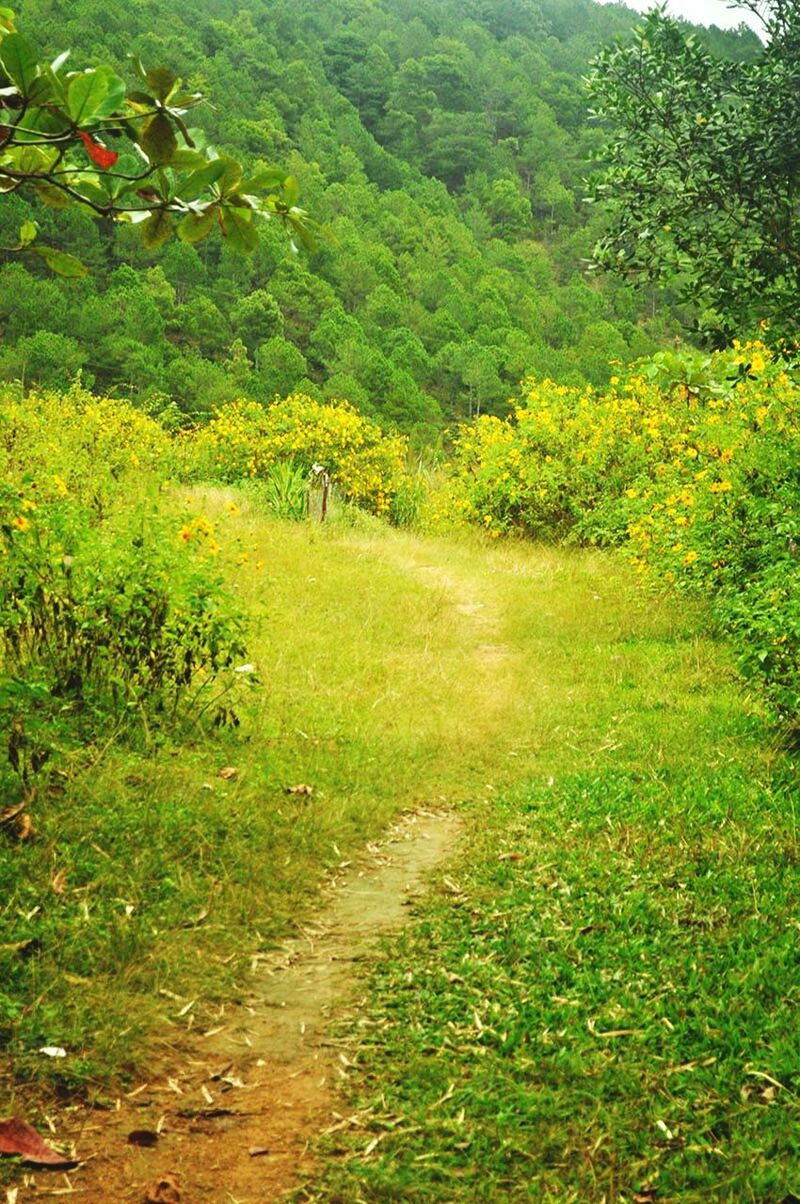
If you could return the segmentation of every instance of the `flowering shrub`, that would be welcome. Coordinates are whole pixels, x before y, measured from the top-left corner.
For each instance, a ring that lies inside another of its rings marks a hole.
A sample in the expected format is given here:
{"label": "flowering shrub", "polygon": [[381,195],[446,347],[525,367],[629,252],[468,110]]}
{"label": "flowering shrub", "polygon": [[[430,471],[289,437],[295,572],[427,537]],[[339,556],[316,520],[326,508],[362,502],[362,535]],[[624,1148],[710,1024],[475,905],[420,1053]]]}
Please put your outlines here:
{"label": "flowering shrub", "polygon": [[453,457],[460,512],[492,534],[518,532],[529,537],[628,546],[634,569],[644,577],[709,593],[722,624],[738,638],[744,670],[763,673],[779,715],[794,725],[800,715],[800,390],[788,365],[756,342],[713,356],[683,362],[673,352],[636,366],[625,380],[613,379],[607,393],[529,381],[515,413],[506,422],[486,417],[460,429]]}
{"label": "flowering shrub", "polygon": [[322,464],[348,500],[379,514],[388,513],[392,497],[403,472],[407,449],[405,438],[386,435],[347,402],[321,403],[299,393],[265,407],[253,401],[238,401],[222,407],[211,422],[193,435],[188,449],[189,471],[228,483],[248,479],[269,479],[271,467],[279,462],[291,462],[294,467],[309,474],[314,463]]}
{"label": "flowering shrub", "polygon": [[76,385],[64,394],[45,392],[22,400],[8,393],[0,397],[0,472],[7,481],[26,478],[29,493],[35,493],[37,500],[55,500],[67,496],[101,510],[133,480],[148,476],[167,477],[171,471],[172,444],[168,434],[159,424],[126,402],[93,396]]}
{"label": "flowering shrub", "polygon": [[227,673],[243,655],[242,625],[214,568],[215,543],[210,522],[198,517],[177,531],[174,517],[159,506],[158,492],[171,461],[170,441],[157,425],[128,406],[76,392],[0,402],[0,724],[8,741],[9,767],[26,788],[54,748],[77,739],[90,740],[109,723],[119,730],[169,725],[187,712],[193,719],[218,701],[218,716],[226,717]]}

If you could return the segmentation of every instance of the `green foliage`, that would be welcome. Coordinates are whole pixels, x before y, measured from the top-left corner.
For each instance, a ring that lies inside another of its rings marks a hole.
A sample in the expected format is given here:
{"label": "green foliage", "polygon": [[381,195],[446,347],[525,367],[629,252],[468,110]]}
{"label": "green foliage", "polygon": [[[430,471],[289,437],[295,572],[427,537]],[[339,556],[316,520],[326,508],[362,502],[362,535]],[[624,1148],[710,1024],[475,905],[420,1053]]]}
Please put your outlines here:
{"label": "green foliage", "polygon": [[[598,137],[587,121],[581,76],[595,47],[628,25],[621,9],[587,6],[566,22],[558,4],[514,22],[501,21],[490,4],[465,10],[460,0],[423,0],[415,25],[386,3],[350,16],[345,29],[336,0],[325,0],[299,15],[296,0],[253,0],[246,22],[225,11],[200,20],[189,0],[170,0],[144,24],[140,7],[109,0],[101,22],[89,0],[70,5],[68,40],[128,80],[130,52],[146,63],[168,59],[175,75],[208,92],[214,104],[192,108],[185,118],[203,125],[207,144],[189,132],[211,167],[181,168],[177,196],[192,208],[153,222],[145,197],[135,196],[141,223],[94,221],[84,206],[53,210],[25,190],[6,195],[0,209],[0,246],[16,246],[25,223],[36,222],[40,234],[23,254],[29,272],[20,279],[18,262],[0,266],[0,293],[24,301],[26,329],[5,325],[1,375],[39,386],[55,378],[48,362],[28,358],[18,340],[42,330],[76,340],[92,388],[142,404],[174,403],[190,423],[240,395],[269,399],[274,382],[254,380],[258,348],[275,337],[284,337],[307,362],[295,381],[307,378],[319,396],[346,396],[367,414],[427,441],[438,438],[446,421],[480,411],[505,414],[508,399],[527,370],[601,384],[608,376],[605,360],[649,353],[675,326],[654,296],[632,298],[616,282],[587,281],[583,267],[599,228],[596,216],[582,204],[585,163]],[[248,257],[234,254],[232,240],[248,240],[247,210],[221,201],[234,226],[210,225],[216,170],[235,157],[249,181],[275,161],[298,183],[304,204],[331,235],[302,257],[294,254],[278,220],[260,222],[260,245]],[[90,276],[57,282],[59,302],[43,291],[44,266],[33,254],[40,241],[87,265]],[[44,54],[56,55],[65,38],[64,16],[55,0],[38,0],[29,17]],[[80,141],[75,158],[103,186],[117,169],[93,165]],[[145,298],[157,306],[163,326],[139,332]],[[131,139],[100,134],[94,138],[120,151]],[[171,165],[153,172],[154,187],[177,174]],[[179,162],[186,162],[183,134],[175,124]],[[251,370],[234,349],[237,339],[246,347]],[[115,283],[122,264],[130,266],[133,278]],[[148,167],[135,150],[135,175]],[[436,357],[452,343],[446,365]],[[144,226],[151,250],[138,237]]]}
{"label": "green foliage", "polygon": [[276,462],[269,467],[260,485],[258,495],[269,511],[279,517],[295,521],[301,521],[307,517],[310,483],[308,471],[289,460]]}
{"label": "green foliage", "polygon": [[[202,101],[201,93],[185,91],[182,81],[166,68],[145,69],[137,55],[130,56],[137,83],[131,89],[111,67],[103,64],[80,71],[67,70],[68,53],[59,55],[52,64],[40,63],[33,45],[15,29],[13,13],[6,9],[0,23],[0,67],[4,71],[2,105],[7,115],[0,150],[0,192],[28,191],[56,211],[76,205],[95,214],[137,224],[144,248],[158,250],[176,231],[179,238],[192,245],[208,236],[217,226],[233,248],[251,254],[260,240],[254,217],[277,218],[303,245],[311,245],[309,217],[298,206],[297,180],[276,169],[263,168],[246,178],[239,162],[206,146],[200,134],[187,128],[187,115]],[[84,276],[88,270],[76,257],[57,248],[37,244],[38,225],[30,218],[21,224],[17,250],[28,250],[41,257],[51,270],[70,279]]]}
{"label": "green foliage", "polygon": [[[129,409],[74,391],[67,395],[30,396],[23,404],[6,397],[0,409],[2,483],[0,489],[0,723],[8,741],[8,767],[27,796],[50,757],[80,740],[95,741],[104,733],[153,735],[155,728],[167,733],[186,720],[234,718],[227,697],[235,680],[232,670],[244,653],[242,624],[214,566],[215,542],[204,518],[178,531],[174,519],[155,499],[171,463],[168,438],[156,423]],[[131,436],[138,436],[138,452],[132,451]]]}
{"label": "green foliage", "polygon": [[701,39],[658,10],[651,11],[629,40],[600,53],[589,80],[596,116],[609,131],[599,157],[604,167],[594,183],[594,194],[609,222],[595,250],[598,263],[616,272],[671,284],[691,304],[708,336],[730,340],[735,333],[755,333],[761,323],[769,323],[772,338],[795,341],[800,331],[797,318],[800,293],[800,234],[795,201],[800,175],[794,132],[800,116],[797,46],[800,33],[800,14],[797,5],[780,0],[765,6],[767,44],[753,61],[734,60],[709,51]]}
{"label": "green foliage", "polygon": [[771,358],[763,343],[738,344],[729,352],[711,355],[662,353],[637,365],[606,394],[531,381],[511,420],[485,418],[462,428],[454,451],[455,481],[448,483],[437,504],[440,522],[466,518],[481,525],[492,537],[510,531],[539,539],[563,539],[629,548],[635,568],[645,578],[709,596],[720,627],[733,635],[744,671],[760,679],[778,718],[795,740],[800,724],[800,630],[798,548],[800,544],[800,388],[783,358]]}

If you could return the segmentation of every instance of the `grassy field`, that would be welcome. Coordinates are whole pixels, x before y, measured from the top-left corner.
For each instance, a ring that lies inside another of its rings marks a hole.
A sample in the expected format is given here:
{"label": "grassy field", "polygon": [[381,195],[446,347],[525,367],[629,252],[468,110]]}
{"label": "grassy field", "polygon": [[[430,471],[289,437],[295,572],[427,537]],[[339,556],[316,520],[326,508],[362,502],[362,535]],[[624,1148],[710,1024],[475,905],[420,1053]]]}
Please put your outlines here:
{"label": "grassy field", "polygon": [[[701,616],[637,593],[607,560],[511,546],[482,556],[484,598],[495,607],[505,654],[489,676],[500,724],[494,736],[494,766],[466,809],[472,821],[467,847],[406,935],[391,943],[366,987],[366,1017],[342,1033],[358,1066],[350,1082],[351,1121],[322,1143],[322,1178],[305,1186],[298,1199],[321,1201],[675,1201],[791,1201],[800,1195],[800,1043],[795,1026],[798,999],[796,783],[793,766],[772,752],[755,710],[726,667],[725,651],[705,638]],[[463,547],[447,563],[466,580],[477,564]]]}
{"label": "grassy field", "polygon": [[[135,1066],[154,1037],[168,1045],[189,1024],[212,1022],[221,1003],[246,989],[249,956],[270,945],[313,905],[323,875],[410,805],[461,806],[471,833],[450,882],[376,968],[365,1024],[349,1038],[360,1051],[351,1105],[358,1121],[327,1142],[323,1178],[302,1194],[318,1200],[789,1200],[796,1193],[798,1046],[791,1024],[798,991],[795,900],[797,842],[792,771],[769,748],[755,705],[742,694],[724,648],[708,636],[702,612],[641,592],[622,565],[607,556],[469,539],[421,539],[366,519],[314,527],[268,520],[249,497],[217,490],[195,492],[191,503],[215,518],[227,571],[250,616],[249,656],[260,674],[237,729],[140,754],[113,745],[71,756],[61,795],[40,806],[37,840],[7,849],[0,863],[0,1031],[16,1080],[46,1077],[96,1096]],[[63,1045],[68,1058],[51,1061],[37,1052],[42,1045]],[[304,783],[313,794],[286,793]]]}

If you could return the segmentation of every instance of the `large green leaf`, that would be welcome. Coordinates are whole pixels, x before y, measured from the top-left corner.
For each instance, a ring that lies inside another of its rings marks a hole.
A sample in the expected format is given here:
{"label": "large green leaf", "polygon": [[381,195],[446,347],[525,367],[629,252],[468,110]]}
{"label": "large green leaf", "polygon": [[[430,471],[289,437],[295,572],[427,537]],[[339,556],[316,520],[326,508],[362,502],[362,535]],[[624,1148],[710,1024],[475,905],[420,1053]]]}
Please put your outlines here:
{"label": "large green leaf", "polygon": [[22,145],[13,148],[7,152],[5,161],[13,163],[14,168],[23,174],[32,175],[44,172],[52,165],[53,157],[49,155],[40,147],[32,145]]}
{"label": "large green leaf", "polygon": [[77,279],[88,275],[89,269],[79,260],[74,256],[52,247],[44,246],[31,246],[30,250],[40,256],[55,273],[63,277]]}
{"label": "large green leaf", "polygon": [[244,181],[242,188],[243,193],[258,193],[268,190],[280,190],[283,186],[286,177],[284,171],[279,168],[263,168],[258,170]]}
{"label": "large green leaf", "polygon": [[165,165],[169,164],[177,148],[177,139],[171,122],[164,112],[159,112],[145,123],[142,129],[139,141],[142,148],[152,163]]}
{"label": "large green leaf", "polygon": [[90,176],[82,174],[69,179],[70,186],[82,195],[88,202],[101,208],[106,208],[112,203],[112,195],[109,184],[105,177],[100,175],[94,175]]}
{"label": "large green leaf", "polygon": [[36,238],[38,233],[38,226],[33,220],[27,220],[20,226],[19,237],[19,243],[20,247],[25,247],[32,243]]}
{"label": "large green leaf", "polygon": [[241,164],[236,160],[226,155],[220,155],[219,160],[223,165],[223,172],[219,179],[219,184],[221,192],[225,195],[232,192],[237,189],[242,179],[243,171]]}
{"label": "large green leaf", "polygon": [[35,105],[41,105],[55,98],[54,93],[53,85],[47,71],[36,76],[31,82],[28,91],[28,99]]}
{"label": "large green leaf", "polygon": [[290,206],[295,206],[299,200],[300,194],[300,190],[298,180],[291,175],[286,177],[283,183],[283,193],[286,203]]}
{"label": "large green leaf", "polygon": [[162,209],[154,212],[140,227],[140,232],[143,244],[148,250],[155,250],[159,248],[170,238],[173,228],[173,216],[168,210]]}
{"label": "large green leaf", "polygon": [[3,39],[0,45],[0,63],[21,94],[27,96],[31,85],[39,73],[39,67],[36,52],[28,40],[18,33],[12,33]]}
{"label": "large green leaf", "polygon": [[55,186],[44,181],[36,181],[33,186],[35,193],[42,202],[49,207],[55,209],[62,209],[69,208],[72,203],[68,195]]}
{"label": "large green leaf", "polygon": [[187,203],[195,200],[207,191],[210,186],[219,181],[227,169],[223,160],[218,159],[209,161],[202,167],[195,171],[184,181],[180,184],[179,191],[180,198]]}
{"label": "large green leaf", "polygon": [[107,77],[108,88],[105,100],[96,111],[95,118],[107,118],[123,110],[126,91],[126,86],[124,80],[114,72],[107,68],[97,68],[104,71]]}
{"label": "large green leaf", "polygon": [[259,234],[252,220],[252,211],[234,208],[226,208],[224,215],[225,228],[227,240],[234,249],[244,254],[250,254],[259,244]]}
{"label": "large green leaf", "polygon": [[200,242],[212,232],[216,221],[216,207],[210,207],[201,213],[189,213],[179,224],[177,230],[178,236],[181,241],[190,244]]}
{"label": "large green leaf", "polygon": [[67,97],[68,82],[65,76],[57,71],[53,66],[44,66],[42,78],[46,78],[50,84],[52,94],[60,106],[66,107]]}
{"label": "large green leaf", "polygon": [[90,69],[72,77],[68,87],[67,100],[69,114],[76,125],[86,124],[92,121],[100,110],[107,97],[109,89],[109,78],[107,72]]}
{"label": "large green leaf", "polygon": [[164,67],[158,67],[144,72],[144,78],[161,102],[165,102],[178,81],[172,71]]}
{"label": "large green leaf", "polygon": [[180,148],[174,153],[169,165],[173,170],[180,171],[191,171],[202,168],[205,164],[207,160],[202,154],[197,151],[186,148]]}

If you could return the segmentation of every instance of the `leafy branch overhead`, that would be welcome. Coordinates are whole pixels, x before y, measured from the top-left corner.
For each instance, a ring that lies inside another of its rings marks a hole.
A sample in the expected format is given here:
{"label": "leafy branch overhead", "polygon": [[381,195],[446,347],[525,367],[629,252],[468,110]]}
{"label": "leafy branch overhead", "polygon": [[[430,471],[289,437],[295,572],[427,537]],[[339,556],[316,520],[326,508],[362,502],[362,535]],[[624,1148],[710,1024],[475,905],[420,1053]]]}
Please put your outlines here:
{"label": "leafy branch overhead", "polygon": [[603,51],[596,60],[589,81],[595,117],[607,131],[600,172],[592,182],[592,196],[607,215],[607,229],[594,253],[598,264],[617,273],[668,283],[687,301],[705,311],[705,325],[725,341],[768,322],[773,335],[794,341],[799,332],[800,234],[797,199],[800,182],[797,130],[800,119],[800,6],[787,0],[775,0],[763,5],[743,3],[740,7],[763,11],[765,46],[748,62],[711,54],[701,39],[657,9],[648,14],[631,39]]}
{"label": "leafy branch overhead", "polygon": [[[189,115],[203,99],[202,93],[185,91],[182,82],[167,68],[146,69],[137,57],[130,60],[138,81],[132,89],[108,66],[68,71],[68,51],[49,64],[41,63],[31,43],[16,29],[13,11],[0,7],[0,192],[32,191],[44,204],[56,209],[79,206],[99,216],[137,224],[145,247],[156,250],[174,234],[184,243],[199,243],[216,228],[233,248],[247,255],[259,242],[259,219],[277,219],[284,225],[294,245],[312,246],[314,223],[298,204],[299,190],[295,179],[272,166],[247,174],[240,162],[206,144],[202,131],[189,127]],[[34,245],[37,229],[34,221],[24,222],[16,250],[28,249],[40,255],[51,269],[64,276],[84,276],[87,270],[78,259],[54,248]]]}

